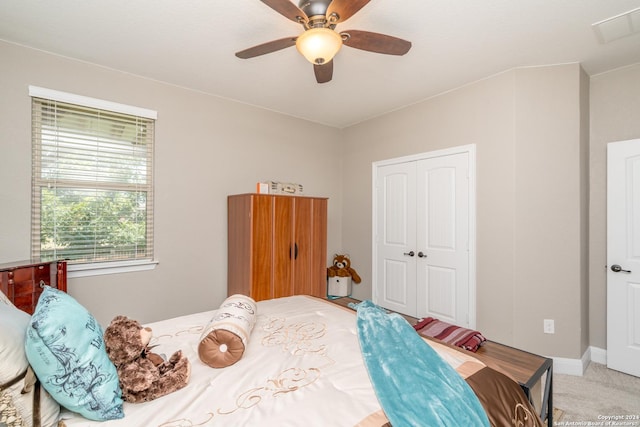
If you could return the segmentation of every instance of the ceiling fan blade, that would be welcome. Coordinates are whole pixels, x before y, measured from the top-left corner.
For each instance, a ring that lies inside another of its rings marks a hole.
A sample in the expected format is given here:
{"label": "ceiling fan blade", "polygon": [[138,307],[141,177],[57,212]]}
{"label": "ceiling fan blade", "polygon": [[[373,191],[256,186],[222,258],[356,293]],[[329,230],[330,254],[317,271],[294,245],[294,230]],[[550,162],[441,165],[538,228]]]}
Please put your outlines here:
{"label": "ceiling fan blade", "polygon": [[275,40],[262,44],[240,51],[235,54],[238,58],[245,59],[251,58],[262,55],[274,52],[295,45],[297,37],[290,37],[286,38]]}
{"label": "ceiling fan blade", "polygon": [[397,55],[404,55],[411,49],[411,42],[402,39],[387,35],[357,30],[350,30],[339,33],[343,36],[343,44],[350,47],[382,54]]}
{"label": "ceiling fan blade", "polygon": [[285,17],[297,23],[308,22],[308,18],[304,12],[298,7],[289,0],[260,0],[265,4],[271,8]]}
{"label": "ceiling fan blade", "polygon": [[332,13],[337,14],[338,18],[334,23],[340,22],[344,22],[352,16],[367,4],[368,4],[370,0],[333,0],[328,7],[326,15],[328,20]]}
{"label": "ceiling fan blade", "polygon": [[314,71],[317,83],[325,83],[331,81],[333,73],[333,60],[332,60],[322,65],[318,65],[314,64]]}

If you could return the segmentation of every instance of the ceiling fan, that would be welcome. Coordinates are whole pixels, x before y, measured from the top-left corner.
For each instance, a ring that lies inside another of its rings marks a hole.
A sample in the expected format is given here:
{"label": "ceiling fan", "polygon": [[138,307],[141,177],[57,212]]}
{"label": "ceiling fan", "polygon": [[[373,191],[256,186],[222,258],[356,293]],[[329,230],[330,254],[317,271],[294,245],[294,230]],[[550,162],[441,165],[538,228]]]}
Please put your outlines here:
{"label": "ceiling fan", "polygon": [[300,0],[298,7],[289,0],[260,0],[265,4],[287,18],[302,25],[305,31],[298,36],[284,38],[275,40],[240,51],[235,54],[239,58],[246,59],[274,52],[295,45],[300,53],[313,64],[315,76],[318,83],[325,83],[331,81],[333,74],[333,57],[340,49],[343,44],[350,47],[377,53],[393,55],[403,55],[408,52],[411,47],[411,42],[388,35],[358,30],[335,32],[336,25],[347,20],[367,4],[371,0]]}

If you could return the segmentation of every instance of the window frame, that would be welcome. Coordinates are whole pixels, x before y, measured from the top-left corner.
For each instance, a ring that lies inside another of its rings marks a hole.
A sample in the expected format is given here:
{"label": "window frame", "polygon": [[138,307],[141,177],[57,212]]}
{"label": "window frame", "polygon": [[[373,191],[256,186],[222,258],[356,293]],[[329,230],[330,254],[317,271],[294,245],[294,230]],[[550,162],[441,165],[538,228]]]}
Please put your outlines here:
{"label": "window frame", "polygon": [[[39,98],[51,101],[77,105],[82,107],[139,117],[144,119],[157,120],[157,111],[74,94],[29,85],[29,97],[34,98]],[[68,263],[68,277],[73,278],[136,271],[152,270],[159,262],[153,258],[155,241],[155,236],[150,237],[151,253],[149,258],[98,261],[74,264]],[[147,206],[147,227],[150,219],[153,228],[154,208],[154,200],[153,195],[155,183],[154,176],[154,149],[152,146],[150,155],[151,169],[149,174],[151,182],[149,186],[151,193],[151,199],[150,206]],[[32,243],[31,252],[33,258],[40,251],[34,247],[35,243],[40,241],[40,233],[36,231],[37,227],[35,223],[36,215],[39,223],[41,212],[36,212],[36,208],[32,205],[31,222]],[[32,204],[35,196],[35,167],[32,173],[34,181],[32,187]],[[31,134],[32,141],[36,141],[35,128]],[[155,139],[155,134],[152,139],[153,144]],[[95,188],[101,188],[99,183]],[[32,115],[32,123],[34,119]]]}

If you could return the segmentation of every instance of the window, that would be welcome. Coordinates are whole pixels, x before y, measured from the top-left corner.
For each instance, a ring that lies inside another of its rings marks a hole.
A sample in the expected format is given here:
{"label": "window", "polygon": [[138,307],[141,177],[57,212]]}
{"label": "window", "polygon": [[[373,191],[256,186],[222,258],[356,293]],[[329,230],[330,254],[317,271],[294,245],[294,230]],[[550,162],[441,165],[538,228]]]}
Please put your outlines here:
{"label": "window", "polygon": [[73,265],[104,266],[108,263],[151,261],[153,257],[153,152],[155,112],[151,111],[30,86],[32,101],[32,256],[43,261],[66,258],[73,272]]}

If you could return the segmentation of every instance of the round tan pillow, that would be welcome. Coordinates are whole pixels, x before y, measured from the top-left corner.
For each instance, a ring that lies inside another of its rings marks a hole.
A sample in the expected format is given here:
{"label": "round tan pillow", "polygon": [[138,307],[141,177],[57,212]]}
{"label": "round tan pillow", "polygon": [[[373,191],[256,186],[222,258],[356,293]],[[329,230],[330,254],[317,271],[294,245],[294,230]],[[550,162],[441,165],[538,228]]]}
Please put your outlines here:
{"label": "round tan pillow", "polygon": [[214,368],[221,368],[229,366],[240,360],[244,352],[245,347],[241,338],[232,332],[222,329],[218,329],[211,332],[201,341],[198,350],[200,359],[208,365]]}
{"label": "round tan pillow", "polygon": [[198,348],[199,359],[212,368],[221,368],[229,366],[240,360],[243,355],[250,334],[255,323],[257,307],[255,301],[248,296],[236,294],[226,299],[202,333]]}

